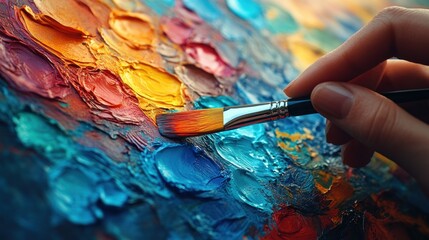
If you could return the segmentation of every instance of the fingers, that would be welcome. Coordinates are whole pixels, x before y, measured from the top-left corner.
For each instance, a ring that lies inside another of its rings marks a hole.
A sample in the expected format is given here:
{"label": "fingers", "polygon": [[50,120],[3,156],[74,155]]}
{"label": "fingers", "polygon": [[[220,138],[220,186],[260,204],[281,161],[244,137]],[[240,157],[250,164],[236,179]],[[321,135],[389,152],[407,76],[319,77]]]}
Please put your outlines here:
{"label": "fingers", "polygon": [[344,163],[351,167],[356,168],[362,167],[367,165],[370,161],[375,151],[371,149],[366,146],[355,140],[352,140],[346,144],[342,146],[342,153],[341,151],[342,158]]}
{"label": "fingers", "polygon": [[350,141],[351,139],[351,137],[341,129],[334,125],[329,121],[327,121],[326,126],[325,132],[326,134],[326,141],[329,143],[337,145],[342,145]]}
{"label": "fingers", "polygon": [[354,154],[359,155],[355,149],[362,149],[358,143],[365,143],[367,151],[365,153],[368,157],[370,149],[376,149],[382,154],[396,162],[417,179],[424,183],[429,183],[429,148],[426,146],[429,141],[429,126],[418,120],[399,107],[391,101],[380,95],[366,88],[348,83],[343,83],[327,82],[319,85],[315,88],[311,96],[312,102],[316,110],[317,110],[358,142],[345,147],[344,156],[352,158]]}
{"label": "fingers", "polygon": [[[429,86],[429,67],[424,65],[409,62],[401,60],[388,60],[390,61],[385,61],[378,65],[374,68],[364,73],[349,82],[372,89],[377,89],[378,92],[392,91],[404,89],[425,88]],[[421,101],[423,102],[416,102],[404,104],[400,106],[415,117],[429,124],[429,114],[421,109],[429,109],[429,102]],[[329,143],[340,145],[344,144],[350,140],[350,137],[339,128],[328,121],[326,127],[326,138]]]}
{"label": "fingers", "polygon": [[382,78],[379,83],[377,89],[378,92],[399,90],[406,89],[425,88],[429,87],[429,67],[425,65],[413,63],[402,60],[389,60],[386,65],[383,74]]}
{"label": "fingers", "polygon": [[363,28],[337,49],[321,58],[304,72],[284,90],[289,97],[296,97],[308,95],[315,86],[320,83],[330,81],[348,81],[373,68],[385,60],[394,56],[399,58],[418,63],[429,64],[429,56],[425,50],[429,41],[429,10],[421,9],[408,9],[396,7],[391,7],[385,9],[374,18],[368,25]]}
{"label": "fingers", "polygon": [[380,84],[385,72],[387,65],[387,61],[383,61],[383,62],[379,64],[375,67],[366,72],[363,73],[350,81],[352,83],[362,86],[366,87],[373,90],[377,89]]}

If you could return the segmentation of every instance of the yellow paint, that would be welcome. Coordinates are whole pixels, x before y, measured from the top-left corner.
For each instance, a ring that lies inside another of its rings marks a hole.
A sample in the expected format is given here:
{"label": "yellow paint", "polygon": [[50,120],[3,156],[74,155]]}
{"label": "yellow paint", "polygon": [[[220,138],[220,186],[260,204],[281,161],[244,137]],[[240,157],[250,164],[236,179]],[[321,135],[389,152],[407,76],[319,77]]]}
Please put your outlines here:
{"label": "yellow paint", "polygon": [[42,14],[35,14],[30,7],[24,6],[23,8],[17,9],[21,22],[29,34],[37,41],[51,52],[60,58],[64,59],[79,65],[93,65],[95,59],[87,47],[88,43],[88,40],[80,34],[78,30],[75,31],[75,34],[71,34],[70,28],[64,28],[64,26]]}
{"label": "yellow paint", "polygon": [[104,29],[100,29],[100,34],[105,43],[113,50],[115,50],[111,54],[121,58],[129,62],[141,62],[149,64],[153,66],[162,66],[163,59],[159,54],[151,49],[138,49],[130,47],[128,43],[127,45],[113,30],[109,29]]}
{"label": "yellow paint", "polygon": [[303,129],[304,133],[297,133],[299,132],[291,133],[283,132],[278,129],[275,130],[276,137],[279,138],[285,138],[289,139],[294,142],[298,141],[307,140],[313,140],[314,138],[314,137],[311,133],[311,131],[307,128],[305,128]]}
{"label": "yellow paint", "polygon": [[304,40],[297,37],[292,37],[288,39],[287,43],[286,48],[293,56],[293,60],[295,65],[302,71],[304,70],[325,54],[325,52],[321,49],[309,43]]}
{"label": "yellow paint", "polygon": [[317,171],[315,174],[315,185],[318,190],[323,194],[326,194],[331,188],[335,178],[339,178],[337,177],[335,177],[331,174],[325,171]]}
{"label": "yellow paint", "polygon": [[140,63],[127,66],[122,68],[119,74],[123,82],[131,88],[138,98],[140,107],[144,110],[149,111],[160,108],[181,110],[185,104],[185,97],[183,93],[183,85],[175,76],[168,73],[161,69],[145,64]]}
{"label": "yellow paint", "polygon": [[314,140],[314,136],[312,135],[310,130],[306,128],[303,128],[304,133],[300,133],[296,132],[292,133],[282,132],[278,129],[275,130],[275,134],[277,139],[277,144],[289,157],[295,161],[300,159],[311,158],[314,162],[314,160],[318,160],[319,156],[318,152],[314,148],[310,147],[306,141]]}

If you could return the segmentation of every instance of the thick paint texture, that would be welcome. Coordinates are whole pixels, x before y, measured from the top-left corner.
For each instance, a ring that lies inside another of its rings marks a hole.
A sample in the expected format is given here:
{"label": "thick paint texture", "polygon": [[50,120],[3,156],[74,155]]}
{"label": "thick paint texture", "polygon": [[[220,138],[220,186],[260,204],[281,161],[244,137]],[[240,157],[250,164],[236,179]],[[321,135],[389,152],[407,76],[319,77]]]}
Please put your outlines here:
{"label": "thick paint texture", "polygon": [[157,152],[154,159],[156,162],[158,171],[166,182],[180,191],[199,192],[215,190],[221,186],[225,180],[221,167],[203,153],[189,146],[175,146],[162,149]]}
{"label": "thick paint texture", "polygon": [[397,166],[378,154],[365,169],[350,169],[342,164],[338,147],[325,143],[325,120],[318,114],[291,118],[193,138],[181,139],[168,139],[161,136],[155,123],[155,116],[160,113],[232,106],[284,99],[283,87],[314,61],[339,45],[371,19],[375,13],[392,3],[414,7],[422,1],[347,1],[329,0],[325,2],[293,0],[228,0],[222,1],[174,0],[0,0],[0,199],[1,239],[340,239],[387,239],[395,237],[402,239],[426,239],[429,235],[427,199],[413,179]]}
{"label": "thick paint texture", "polygon": [[63,98],[69,93],[69,89],[68,85],[60,76],[58,72],[45,56],[39,53],[14,40],[6,38],[2,38],[0,44],[0,54],[4,60],[0,64],[3,74],[7,76],[10,84],[16,88],[24,92],[32,92],[47,98]]}
{"label": "thick paint texture", "polygon": [[150,46],[154,40],[155,31],[150,19],[148,16],[141,14],[133,14],[125,12],[113,11],[111,14],[109,21],[109,24],[113,31],[117,34],[122,38],[126,40],[128,45],[133,48],[145,48]]}
{"label": "thick paint texture", "polygon": [[90,65],[95,62],[95,58],[85,45],[89,44],[87,39],[83,36],[81,32],[75,32],[71,33],[68,29],[64,30],[62,25],[56,22],[50,23],[51,20],[43,15],[34,13],[30,7],[24,6],[22,9],[16,10],[20,17],[21,22],[24,26],[26,30],[33,38],[58,57],[62,58],[73,63],[84,65]]}

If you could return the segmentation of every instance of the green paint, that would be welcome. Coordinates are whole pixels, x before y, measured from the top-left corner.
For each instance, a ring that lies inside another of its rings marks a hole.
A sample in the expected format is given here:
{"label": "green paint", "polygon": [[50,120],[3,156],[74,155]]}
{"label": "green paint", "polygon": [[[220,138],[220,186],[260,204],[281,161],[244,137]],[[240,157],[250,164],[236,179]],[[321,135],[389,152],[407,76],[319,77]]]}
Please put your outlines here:
{"label": "green paint", "polygon": [[274,5],[267,5],[265,11],[265,16],[267,24],[269,31],[273,33],[274,34],[290,34],[294,33],[299,30],[299,25],[290,13],[283,10],[281,8]]}
{"label": "green paint", "polygon": [[60,102],[59,105],[63,108],[69,108],[69,104],[64,102]]}
{"label": "green paint", "polygon": [[43,152],[50,157],[48,158],[57,160],[64,159],[68,159],[74,154],[74,150],[68,146],[72,146],[72,144],[68,138],[55,122],[30,112],[22,112],[13,118],[15,125],[15,129],[19,138],[24,145]]}

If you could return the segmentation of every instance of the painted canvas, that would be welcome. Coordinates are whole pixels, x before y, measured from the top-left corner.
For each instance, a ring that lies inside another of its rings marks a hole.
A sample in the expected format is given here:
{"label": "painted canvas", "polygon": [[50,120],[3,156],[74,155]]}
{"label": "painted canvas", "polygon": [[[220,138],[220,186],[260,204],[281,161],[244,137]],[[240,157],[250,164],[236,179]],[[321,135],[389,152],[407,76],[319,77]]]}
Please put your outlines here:
{"label": "painted canvas", "polygon": [[0,239],[381,239],[421,239],[429,237],[428,201],[412,178],[383,156],[376,155],[368,167],[352,170],[341,163],[338,147],[326,143],[324,139],[325,120],[317,114],[287,119],[199,137],[173,140],[160,136],[154,118],[160,113],[264,102],[285,99],[282,88],[319,57],[338,46],[367,22],[382,8],[394,4],[409,6],[429,6],[425,0],[346,0],[311,1],[307,0],[0,0],[0,206]]}

